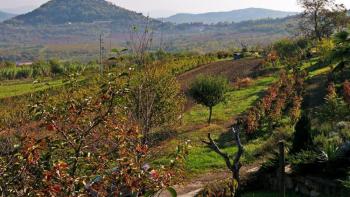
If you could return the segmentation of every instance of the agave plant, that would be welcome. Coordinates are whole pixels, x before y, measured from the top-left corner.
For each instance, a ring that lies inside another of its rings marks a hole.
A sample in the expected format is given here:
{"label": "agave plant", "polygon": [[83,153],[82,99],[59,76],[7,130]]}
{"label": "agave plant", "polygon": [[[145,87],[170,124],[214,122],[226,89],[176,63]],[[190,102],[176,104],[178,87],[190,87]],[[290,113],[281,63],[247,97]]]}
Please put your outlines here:
{"label": "agave plant", "polygon": [[334,41],[336,45],[331,54],[329,58],[331,61],[332,62],[336,64],[334,71],[338,70],[342,70],[345,66],[350,64],[350,28],[347,29],[349,30],[337,33],[334,37]]}

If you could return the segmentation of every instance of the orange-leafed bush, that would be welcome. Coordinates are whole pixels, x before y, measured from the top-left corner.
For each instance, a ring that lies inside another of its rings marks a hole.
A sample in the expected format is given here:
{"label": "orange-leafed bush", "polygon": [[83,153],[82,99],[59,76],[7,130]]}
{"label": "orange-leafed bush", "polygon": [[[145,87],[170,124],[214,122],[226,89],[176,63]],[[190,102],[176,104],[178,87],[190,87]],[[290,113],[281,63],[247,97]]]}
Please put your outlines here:
{"label": "orange-leafed bush", "polygon": [[261,100],[253,108],[248,111],[245,123],[246,128],[248,136],[254,136],[257,130],[262,129],[262,127],[266,127],[268,130],[272,130],[277,123],[282,119],[284,115],[289,115],[293,124],[300,118],[301,112],[301,108],[303,88],[303,75],[299,73],[293,73],[293,75],[288,75],[283,71],[280,75],[279,80],[270,86]]}
{"label": "orange-leafed bush", "polygon": [[350,104],[350,82],[347,80],[346,80],[343,85],[343,93],[344,99],[346,102],[346,103]]}
{"label": "orange-leafed bush", "polygon": [[251,78],[247,77],[246,78],[238,79],[236,83],[234,84],[237,89],[238,87],[238,89],[247,87],[253,83],[253,80]]}
{"label": "orange-leafed bush", "polygon": [[124,73],[117,76],[111,75],[103,82],[97,95],[75,94],[80,87],[73,79],[68,85],[66,90],[67,94],[61,103],[53,105],[47,101],[44,97],[32,106],[33,120],[40,120],[41,124],[37,124],[38,131],[44,129],[51,134],[41,137],[32,137],[23,133],[12,136],[13,140],[9,140],[5,137],[0,138],[0,142],[6,142],[6,151],[0,150],[0,192],[2,196],[140,196],[146,194],[155,194],[160,191],[166,189],[173,191],[169,186],[174,184],[174,178],[181,170],[180,165],[187,151],[186,145],[179,149],[171,165],[161,168],[152,168],[148,163],[148,147],[142,144],[140,139],[141,133],[137,126],[129,119],[124,100],[129,92],[128,74]]}

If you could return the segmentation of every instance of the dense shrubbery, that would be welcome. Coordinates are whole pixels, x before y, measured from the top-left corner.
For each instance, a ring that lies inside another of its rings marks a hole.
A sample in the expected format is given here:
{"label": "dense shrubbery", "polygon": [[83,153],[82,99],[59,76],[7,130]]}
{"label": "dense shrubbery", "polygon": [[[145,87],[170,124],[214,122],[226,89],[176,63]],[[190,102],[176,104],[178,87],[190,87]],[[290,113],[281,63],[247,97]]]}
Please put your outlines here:
{"label": "dense shrubbery", "polygon": [[308,40],[304,38],[299,38],[301,39],[291,40],[283,40],[279,41],[274,44],[273,48],[280,61],[284,64],[288,65],[289,66],[297,66],[301,64],[301,60],[305,59],[307,57],[309,50],[310,44]]}
{"label": "dense shrubbery", "polygon": [[69,75],[69,74],[77,72],[81,73],[89,69],[95,69],[99,67],[95,64],[91,64],[71,63],[69,62],[63,63],[56,60],[51,60],[47,62],[40,61],[35,62],[31,65],[19,66],[12,64],[8,64],[0,68],[0,79],[3,80],[26,79],[26,78],[49,77],[53,77],[65,74]]}
{"label": "dense shrubbery", "polygon": [[180,57],[175,56],[174,58],[168,59],[170,60],[164,62],[163,66],[167,69],[171,70],[171,72],[175,75],[181,74],[192,69],[197,67],[201,65],[207,64],[213,62],[217,60],[217,57],[213,56],[214,55],[206,54],[208,55],[204,55],[184,56],[178,56]]}
{"label": "dense shrubbery", "polygon": [[[66,75],[79,72],[80,73],[90,70],[96,70],[100,67],[97,63],[93,62],[86,64],[75,62],[61,62],[57,60],[51,60],[47,62],[41,61],[35,62],[31,65],[17,66],[13,63],[9,62],[5,62],[4,64],[0,64],[0,80],[8,80],[32,78],[43,77],[53,77],[57,76]],[[150,53],[146,55],[145,60],[148,64],[152,64],[156,63],[160,65],[164,68],[168,70],[173,74],[177,75],[192,69],[201,65],[210,63],[215,61],[218,59],[215,55],[211,54],[202,55],[189,53],[177,53],[173,54],[160,51],[154,53]],[[133,56],[129,55],[125,55],[104,62],[105,69],[113,69],[117,67],[124,67],[127,65],[133,65]]]}

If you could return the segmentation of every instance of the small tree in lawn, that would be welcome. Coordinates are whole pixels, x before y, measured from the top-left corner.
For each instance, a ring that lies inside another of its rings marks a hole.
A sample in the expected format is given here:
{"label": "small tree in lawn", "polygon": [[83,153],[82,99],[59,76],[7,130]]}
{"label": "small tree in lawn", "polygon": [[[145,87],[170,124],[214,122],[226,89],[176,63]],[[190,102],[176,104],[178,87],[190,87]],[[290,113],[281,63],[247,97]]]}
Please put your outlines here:
{"label": "small tree in lawn", "polygon": [[228,80],[222,77],[208,76],[201,75],[191,84],[189,92],[191,96],[196,102],[205,106],[209,108],[209,116],[208,121],[209,125],[211,123],[212,109],[212,108],[225,99],[225,93],[227,92],[228,88]]}

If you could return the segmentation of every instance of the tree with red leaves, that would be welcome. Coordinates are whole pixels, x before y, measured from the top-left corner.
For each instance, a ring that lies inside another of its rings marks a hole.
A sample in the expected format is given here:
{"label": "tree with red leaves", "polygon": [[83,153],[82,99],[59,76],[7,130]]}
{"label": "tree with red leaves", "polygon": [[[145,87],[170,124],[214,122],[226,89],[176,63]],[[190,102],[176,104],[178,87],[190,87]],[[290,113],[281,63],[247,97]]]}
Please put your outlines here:
{"label": "tree with red leaves", "polygon": [[153,196],[166,189],[173,194],[176,193],[170,186],[174,184],[174,176],[181,172],[181,163],[187,152],[187,145],[182,146],[178,149],[173,163],[163,168],[152,168],[147,162],[149,151],[148,146],[142,144],[140,138],[141,132],[134,122],[129,121],[124,99],[129,92],[128,83],[128,72],[118,75],[111,74],[101,80],[103,84],[99,89],[99,93],[90,95],[78,91],[82,89],[73,78],[65,88],[66,95],[64,101],[57,104],[51,103],[44,97],[32,106],[33,119],[40,122],[36,129],[45,131],[47,135],[35,137],[22,133],[18,136],[13,136],[14,140],[7,143],[8,151],[0,151],[0,196],[6,196],[128,196],[139,196],[146,195]]}

